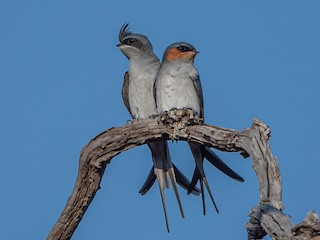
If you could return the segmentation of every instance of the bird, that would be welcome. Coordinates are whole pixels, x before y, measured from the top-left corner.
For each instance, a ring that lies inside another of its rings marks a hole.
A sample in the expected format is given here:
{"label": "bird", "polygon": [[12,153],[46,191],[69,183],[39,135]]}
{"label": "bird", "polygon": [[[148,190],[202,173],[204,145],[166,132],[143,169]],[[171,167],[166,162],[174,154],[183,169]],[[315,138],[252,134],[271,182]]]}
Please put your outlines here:
{"label": "bird", "polygon": [[[116,45],[129,60],[130,64],[129,70],[125,73],[122,91],[122,96],[124,104],[131,115],[133,119],[141,119],[150,117],[157,114],[153,89],[155,78],[160,66],[160,61],[153,51],[152,44],[145,35],[132,33],[129,28],[129,24],[125,23],[121,28],[119,34],[119,44]],[[200,190],[194,186],[191,190],[190,185],[190,181],[180,172],[176,166],[172,163],[167,141],[161,140],[154,142],[147,143],[151,151],[154,165],[149,174],[146,181],[139,192],[142,196],[147,193],[157,179],[160,191],[167,230],[169,232],[169,226],[164,193],[164,189],[170,186],[168,178],[170,179],[179,207],[182,216],[184,219],[184,214],[177,186],[177,183],[184,188],[195,195],[199,195]]]}
{"label": "bird", "polygon": [[[154,90],[156,98],[157,114],[161,114],[174,108],[179,109],[190,108],[202,118],[204,118],[204,103],[201,83],[198,71],[194,65],[195,56],[199,53],[191,44],[184,42],[177,42],[168,46],[164,52],[162,61],[155,81]],[[236,173],[225,164],[209,147],[193,142],[188,142],[190,148],[195,161],[196,166],[194,172],[188,193],[190,193],[191,189],[200,181],[200,188],[202,197],[203,213],[205,216],[206,212],[203,183],[204,183],[217,213],[220,213],[214,199],[204,171],[203,162],[205,157],[209,162],[230,177],[238,181],[243,182],[243,178]]]}

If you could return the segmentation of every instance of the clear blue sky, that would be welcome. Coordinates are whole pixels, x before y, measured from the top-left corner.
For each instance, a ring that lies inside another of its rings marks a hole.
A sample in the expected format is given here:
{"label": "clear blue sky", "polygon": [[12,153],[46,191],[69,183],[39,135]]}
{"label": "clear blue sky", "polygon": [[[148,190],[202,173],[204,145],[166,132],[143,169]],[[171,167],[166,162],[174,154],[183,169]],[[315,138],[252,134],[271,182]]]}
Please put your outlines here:
{"label": "clear blue sky", "polygon": [[[0,239],[10,240],[31,239],[44,239],[62,211],[74,185],[77,173],[79,154],[83,146],[97,134],[105,129],[125,124],[130,117],[122,103],[121,92],[123,74],[128,68],[128,61],[116,47],[119,28],[127,20],[133,31],[147,35],[152,42],[157,55],[161,58],[164,50],[169,44],[178,41],[187,41],[194,45],[200,53],[194,62],[200,73],[204,92],[206,121],[211,124],[236,129],[242,129],[250,126],[255,116],[270,125],[272,132],[271,146],[273,153],[279,160],[283,183],[283,201],[294,222],[299,223],[312,208],[319,213],[320,193],[319,189],[320,81],[320,2],[315,0],[305,1],[237,1],[174,1],[90,1],[26,1],[0,0],[0,108],[1,189],[0,210]],[[246,239],[245,225],[248,213],[258,202],[258,187],[256,178],[251,166],[251,160],[234,153],[218,153],[227,163],[245,179],[245,183],[238,183],[228,178],[208,164],[205,168],[221,214],[216,214],[207,197],[208,209],[207,217],[202,215],[201,197],[188,196],[180,189],[186,219],[182,220],[171,188],[166,193],[171,234],[167,234],[158,188],[154,187],[146,196],[140,196],[138,192],[151,166],[150,152],[145,145],[123,153],[113,159],[106,171],[99,191],[76,231],[73,239],[156,239]],[[173,160],[188,177],[192,176],[194,164],[191,154],[184,142],[170,145]]]}

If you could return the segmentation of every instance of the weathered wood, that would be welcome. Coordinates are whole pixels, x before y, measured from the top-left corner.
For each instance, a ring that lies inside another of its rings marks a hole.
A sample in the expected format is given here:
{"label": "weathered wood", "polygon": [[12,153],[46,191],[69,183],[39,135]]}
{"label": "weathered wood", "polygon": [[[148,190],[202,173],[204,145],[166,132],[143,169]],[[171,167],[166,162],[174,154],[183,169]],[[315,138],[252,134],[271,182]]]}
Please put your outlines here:
{"label": "weathered wood", "polygon": [[212,126],[207,124],[202,124],[202,121],[189,110],[174,110],[156,119],[146,119],[135,121],[119,127],[105,130],[90,141],[82,150],[80,156],[78,174],[73,191],[67,202],[64,210],[46,238],[50,240],[65,239],[70,239],[99,188],[100,183],[105,170],[112,158],[124,151],[151,141],[162,139],[193,141],[228,152],[238,152],[245,157],[251,156],[254,169],[259,180],[260,198],[258,207],[254,208],[250,214],[250,219],[246,227],[248,232],[248,239],[261,239],[267,234],[276,239],[310,239],[303,236],[320,236],[318,217],[312,214],[312,224],[309,219],[299,225],[295,226],[283,212],[283,205],[281,201],[282,193],[282,187],[280,173],[278,166],[277,159],[273,157],[269,146],[270,130],[266,125],[255,118],[252,127],[241,131]]}
{"label": "weathered wood", "polygon": [[320,223],[317,214],[315,214],[313,210],[306,216],[306,217],[304,221],[301,223],[300,223],[293,227],[293,233],[295,236],[302,237],[300,236],[305,237],[300,239],[305,239],[320,240]]}

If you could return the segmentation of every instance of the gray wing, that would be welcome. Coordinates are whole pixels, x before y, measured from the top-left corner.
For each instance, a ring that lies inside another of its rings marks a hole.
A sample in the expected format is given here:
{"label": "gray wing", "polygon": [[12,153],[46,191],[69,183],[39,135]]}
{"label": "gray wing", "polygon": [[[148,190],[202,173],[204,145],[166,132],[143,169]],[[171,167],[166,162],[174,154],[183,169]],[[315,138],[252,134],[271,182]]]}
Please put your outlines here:
{"label": "gray wing", "polygon": [[200,113],[199,113],[201,118],[204,118],[204,102],[202,88],[200,78],[198,72],[197,73],[197,74],[191,77],[192,80],[194,84],[195,88],[197,92],[200,103]]}
{"label": "gray wing", "polygon": [[122,96],[123,102],[130,114],[131,114],[129,103],[128,90],[129,92],[129,74],[127,70],[124,75],[124,79],[122,89]]}
{"label": "gray wing", "polygon": [[159,70],[155,77],[155,80],[153,86],[153,95],[155,102],[156,108],[157,110],[157,100],[156,89],[157,85],[156,87],[157,83],[157,81],[158,77],[157,77],[159,72]]}
{"label": "gray wing", "polygon": [[[203,167],[203,163],[204,157],[212,164],[221,171],[230,177],[238,181],[243,182],[243,178],[236,173],[225,164],[210,148],[203,145],[197,144],[198,143],[189,142],[189,145],[194,157],[196,165],[192,179],[190,184],[188,193],[190,193],[200,179],[200,184],[202,197],[203,209],[203,214],[206,215],[206,210],[204,198],[203,183],[204,183],[208,191],[210,197],[212,201],[217,212],[219,213],[218,209],[216,205],[206,178]],[[194,86],[197,92],[200,103],[200,117],[204,118],[204,104],[202,88],[198,72],[190,77],[193,80]]]}

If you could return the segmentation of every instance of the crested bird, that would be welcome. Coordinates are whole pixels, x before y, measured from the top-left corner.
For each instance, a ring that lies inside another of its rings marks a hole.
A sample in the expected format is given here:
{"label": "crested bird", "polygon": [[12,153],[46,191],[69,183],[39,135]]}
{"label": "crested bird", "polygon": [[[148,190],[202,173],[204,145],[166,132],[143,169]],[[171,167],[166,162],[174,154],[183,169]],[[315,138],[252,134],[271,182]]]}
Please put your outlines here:
{"label": "crested bird", "polygon": [[[141,119],[150,117],[157,114],[153,89],[155,78],[160,66],[160,62],[157,56],[154,54],[152,44],[145,35],[132,33],[127,22],[121,28],[119,34],[119,44],[117,45],[122,52],[129,60],[130,65],[129,70],[125,73],[122,91],[123,102],[131,115],[133,119]],[[167,141],[163,140],[148,143],[152,156],[154,166],[152,168],[146,181],[139,192],[142,196],[149,190],[157,178],[160,191],[167,230],[169,233],[169,226],[164,193],[164,189],[170,187],[169,178],[173,187],[182,217],[184,218],[184,214],[177,186],[177,183],[185,189],[190,191],[190,182],[172,163]],[[191,192],[196,195],[201,191],[194,186]]]}

